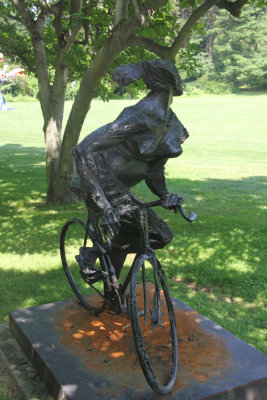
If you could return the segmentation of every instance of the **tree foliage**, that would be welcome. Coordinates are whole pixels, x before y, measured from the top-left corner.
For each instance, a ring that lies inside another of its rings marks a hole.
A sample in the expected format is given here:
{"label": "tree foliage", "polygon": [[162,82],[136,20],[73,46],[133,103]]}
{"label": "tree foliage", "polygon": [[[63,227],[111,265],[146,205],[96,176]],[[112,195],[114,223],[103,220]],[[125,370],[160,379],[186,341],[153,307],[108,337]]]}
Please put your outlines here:
{"label": "tree foliage", "polygon": [[[99,95],[106,100],[110,94],[110,73],[117,64],[148,58],[158,57],[173,60],[179,53],[179,62],[182,68],[189,70],[195,66],[190,47],[185,45],[189,34],[195,29],[202,30],[200,20],[215,6],[225,10],[232,15],[239,16],[242,8],[249,0],[183,0],[179,2],[174,0],[0,0],[0,50],[14,61],[19,60],[26,69],[38,76],[39,98],[44,120],[44,131],[46,147],[46,163],[48,194],[48,201],[62,202],[70,198],[68,184],[72,170],[71,149],[78,141],[83,122],[93,98]],[[75,80],[81,82],[62,137],[62,124],[67,83]]]}
{"label": "tree foliage", "polygon": [[263,89],[267,87],[267,11],[266,7],[259,8],[247,5],[239,18],[234,17],[224,10],[220,12],[212,10],[207,14],[203,20],[205,35],[199,35],[199,32],[193,33],[191,37],[191,47],[195,56],[197,68],[193,71],[189,71],[187,81],[202,77],[198,84],[204,83],[210,85],[210,81],[227,84],[234,90],[241,88],[254,88]]}
{"label": "tree foliage", "polygon": [[247,87],[262,88],[267,87],[267,18],[266,9],[257,10],[257,9],[246,8],[243,12],[239,20],[223,13],[216,19],[216,23],[214,29],[216,36],[214,40],[214,74],[235,87]]}

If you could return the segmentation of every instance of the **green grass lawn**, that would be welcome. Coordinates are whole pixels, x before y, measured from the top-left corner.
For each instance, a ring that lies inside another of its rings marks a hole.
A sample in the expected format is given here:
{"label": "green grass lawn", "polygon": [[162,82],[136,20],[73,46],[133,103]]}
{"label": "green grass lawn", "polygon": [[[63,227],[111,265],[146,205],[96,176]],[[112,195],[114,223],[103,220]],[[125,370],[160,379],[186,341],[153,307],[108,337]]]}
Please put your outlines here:
{"label": "green grass lawn", "polygon": [[[180,217],[160,208],[156,210],[175,232],[175,239],[167,248],[159,251],[159,257],[165,267],[172,294],[263,352],[267,353],[267,315],[266,304],[267,282],[266,255],[267,231],[267,161],[266,124],[267,95],[231,95],[176,98],[172,108],[191,134],[183,146],[184,152],[181,157],[169,161],[167,165],[167,177],[170,190],[184,196],[186,208],[199,214],[195,224],[188,224]],[[72,216],[86,217],[86,213],[82,204],[49,207],[44,204],[46,189],[44,163],[44,149],[41,114],[38,103],[14,103],[14,110],[0,113],[0,179],[1,219],[0,242],[0,322],[7,321],[9,311],[68,298],[73,296],[62,270],[59,252],[59,236],[61,227],[65,220]],[[114,119],[123,107],[130,105],[132,101],[112,101],[106,104],[95,100],[84,124],[82,137],[101,125]],[[134,191],[142,198],[148,200],[154,198],[142,183]],[[71,103],[65,107],[70,110]]]}

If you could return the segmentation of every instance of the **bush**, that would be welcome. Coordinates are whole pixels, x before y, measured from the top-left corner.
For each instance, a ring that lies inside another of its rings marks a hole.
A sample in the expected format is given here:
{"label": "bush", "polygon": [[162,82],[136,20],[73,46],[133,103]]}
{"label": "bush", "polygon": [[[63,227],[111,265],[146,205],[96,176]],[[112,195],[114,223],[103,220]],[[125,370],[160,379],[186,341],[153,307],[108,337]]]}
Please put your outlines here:
{"label": "bush", "polygon": [[35,102],[39,100],[35,97],[21,95],[15,96],[15,97],[8,93],[9,94],[4,94],[5,101],[8,103],[13,102]]}
{"label": "bush", "polygon": [[191,95],[212,94],[227,94],[234,93],[238,90],[232,85],[221,81],[214,80],[210,80],[206,77],[204,76],[199,79],[195,81],[186,83],[185,87],[185,91],[187,95]]}

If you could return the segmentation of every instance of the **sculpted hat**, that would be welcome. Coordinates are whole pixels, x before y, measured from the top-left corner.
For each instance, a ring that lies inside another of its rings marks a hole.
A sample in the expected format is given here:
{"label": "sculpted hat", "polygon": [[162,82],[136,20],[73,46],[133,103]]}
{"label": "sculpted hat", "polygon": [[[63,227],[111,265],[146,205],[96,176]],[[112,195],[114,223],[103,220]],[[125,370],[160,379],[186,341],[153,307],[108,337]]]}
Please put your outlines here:
{"label": "sculpted hat", "polygon": [[160,86],[160,83],[169,82],[174,88],[174,95],[182,95],[183,92],[179,73],[173,61],[157,59],[159,60],[147,61],[142,61],[135,64],[129,63],[123,64],[115,69],[113,76],[113,80],[123,86],[126,86],[142,77],[147,87],[151,88],[154,86]]}

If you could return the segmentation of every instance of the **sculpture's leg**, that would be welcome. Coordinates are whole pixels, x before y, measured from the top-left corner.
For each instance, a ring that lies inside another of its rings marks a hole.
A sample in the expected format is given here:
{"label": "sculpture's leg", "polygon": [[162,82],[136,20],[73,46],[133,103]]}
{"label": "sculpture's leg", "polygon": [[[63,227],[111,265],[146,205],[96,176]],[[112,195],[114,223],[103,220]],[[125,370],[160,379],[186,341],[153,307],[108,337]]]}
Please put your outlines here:
{"label": "sculpture's leg", "polygon": [[110,256],[111,261],[115,269],[117,279],[119,278],[120,274],[126,258],[128,252],[117,248],[112,248],[112,250]]}
{"label": "sculpture's leg", "polygon": [[167,223],[160,219],[159,217],[153,210],[149,209],[147,213],[148,217],[148,223],[150,247],[154,249],[154,250],[163,248],[164,247],[173,240],[173,233]]}

